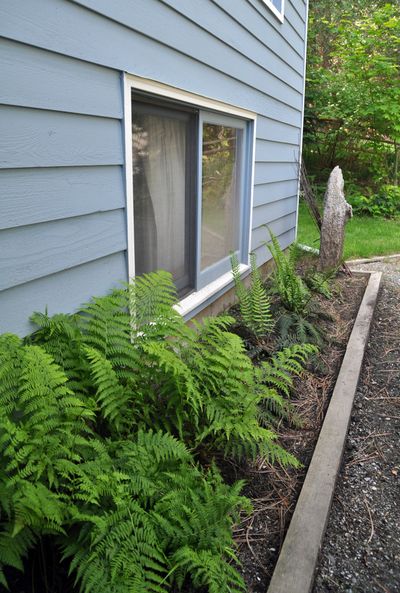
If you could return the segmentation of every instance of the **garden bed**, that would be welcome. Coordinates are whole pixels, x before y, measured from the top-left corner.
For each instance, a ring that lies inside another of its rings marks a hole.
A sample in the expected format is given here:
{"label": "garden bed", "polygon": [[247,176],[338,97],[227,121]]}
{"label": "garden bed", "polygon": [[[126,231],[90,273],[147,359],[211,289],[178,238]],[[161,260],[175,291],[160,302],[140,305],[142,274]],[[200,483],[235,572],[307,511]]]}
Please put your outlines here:
{"label": "garden bed", "polygon": [[[14,380],[25,385],[18,361],[27,366],[33,355],[38,357],[42,372],[31,376],[33,385],[44,376],[57,382],[53,394],[40,384],[40,397],[54,399],[55,420],[64,431],[64,382],[97,399],[76,400],[65,430],[82,431],[81,441],[85,447],[67,473],[59,474],[62,487],[55,489],[44,473],[38,474],[47,493],[60,505],[71,491],[76,503],[64,508],[59,523],[68,527],[67,536],[48,537],[48,526],[38,522],[39,546],[31,547],[24,577],[7,570],[12,591],[76,591],[78,586],[66,577],[67,564],[60,562],[63,549],[77,550],[86,575],[105,592],[114,582],[124,593],[134,577],[149,585],[147,574],[139,573],[147,558],[137,554],[141,544],[135,540],[142,521],[148,523],[146,531],[153,539],[147,554],[163,544],[162,555],[147,560],[152,572],[150,580],[167,571],[167,561],[178,570],[177,591],[243,590],[227,551],[232,544],[231,525],[235,522],[234,535],[248,593],[266,590],[308,467],[367,280],[366,276],[339,275],[331,287],[333,298],[311,295],[290,267],[291,261],[278,253],[285,278],[297,299],[290,318],[300,320],[303,330],[315,323],[323,339],[319,355],[313,346],[290,342],[300,335],[277,330],[288,311],[283,308],[285,291],[282,287],[282,301],[275,296],[270,278],[266,291],[252,264],[252,288],[239,294],[240,310],[237,323],[226,317],[209,319],[195,330],[173,311],[173,286],[169,275],[159,273],[140,279],[130,289],[90,302],[79,316],[33,316],[40,329],[23,344],[14,336],[3,336],[3,358],[12,345],[17,357],[11,361]],[[17,401],[22,407],[24,420],[39,445],[54,433],[40,422],[32,424],[23,399]],[[253,328],[246,331],[243,302],[254,297]],[[133,339],[131,320],[126,303],[136,298],[136,335]],[[132,530],[132,514],[126,507],[133,503],[146,512],[138,515],[139,527]],[[20,489],[35,480],[26,474],[22,459],[17,485]],[[154,291],[161,292],[157,315],[148,312],[147,303],[153,300]],[[242,484],[230,486],[239,479],[246,481],[244,493],[254,504],[250,515],[247,500],[238,496]],[[94,428],[84,431],[81,414],[87,414]],[[53,446],[56,463],[62,463],[63,447]],[[85,476],[84,493],[79,490],[82,479],[70,479],[70,472]],[[93,505],[92,493],[97,487],[102,503]],[[58,374],[50,354],[69,376]],[[14,455],[9,447],[10,465],[6,471],[12,474]],[[248,357],[238,336],[224,330],[228,327],[243,338]],[[80,539],[75,538],[83,522],[87,522]],[[217,462],[226,484],[220,478],[212,460]],[[85,500],[85,515],[75,510]],[[28,498],[24,497],[28,518],[31,513]],[[116,528],[103,530],[105,519]],[[12,407],[4,409],[4,415],[13,415]],[[103,492],[103,478],[111,484]],[[137,404],[142,397],[145,415]],[[5,428],[14,427],[6,418]],[[303,466],[296,470],[296,458]],[[255,325],[262,316],[263,326]]]}
{"label": "garden bed", "polygon": [[[341,273],[334,283],[332,300],[328,300],[321,296],[317,298],[320,311],[318,318],[318,328],[324,337],[324,344],[320,353],[301,378],[296,378],[293,396],[293,404],[301,422],[301,427],[294,427],[283,421],[278,429],[281,444],[299,459],[303,465],[300,469],[283,469],[261,460],[256,464],[230,465],[224,472],[231,475],[231,479],[245,479],[247,483],[244,493],[253,501],[254,512],[235,528],[235,538],[239,548],[239,557],[242,564],[242,572],[250,593],[265,593],[269,583],[309,465],[340,367],[346,347],[364,292],[367,280],[366,276],[347,276]],[[252,350],[252,345],[248,341],[248,348]]]}

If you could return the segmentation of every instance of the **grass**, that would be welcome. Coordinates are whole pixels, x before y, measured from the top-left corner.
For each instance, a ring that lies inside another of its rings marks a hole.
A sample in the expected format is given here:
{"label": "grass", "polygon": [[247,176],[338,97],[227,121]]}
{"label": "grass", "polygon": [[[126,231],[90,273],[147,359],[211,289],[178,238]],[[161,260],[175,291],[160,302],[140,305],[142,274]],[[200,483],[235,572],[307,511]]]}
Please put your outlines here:
{"label": "grass", "polygon": [[[400,253],[400,218],[392,219],[388,219],[356,216],[348,222],[346,227],[344,253],[344,259],[365,258],[376,256],[390,255],[396,253]],[[319,248],[319,233],[308,211],[307,207],[304,203],[300,203],[298,234],[298,242],[314,247]]]}

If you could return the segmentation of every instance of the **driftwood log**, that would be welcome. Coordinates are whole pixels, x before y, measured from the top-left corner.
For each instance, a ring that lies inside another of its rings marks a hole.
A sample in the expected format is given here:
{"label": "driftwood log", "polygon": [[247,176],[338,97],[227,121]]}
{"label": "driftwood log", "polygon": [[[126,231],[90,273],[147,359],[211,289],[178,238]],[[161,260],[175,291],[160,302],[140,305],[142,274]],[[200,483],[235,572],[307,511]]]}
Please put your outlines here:
{"label": "driftwood log", "polygon": [[329,178],[324,200],[324,205],[321,231],[320,254],[319,266],[321,270],[327,270],[337,268],[341,265],[343,257],[343,250],[345,227],[347,220],[352,217],[352,206],[346,202],[344,194],[344,181],[341,169],[337,165],[331,173]]}

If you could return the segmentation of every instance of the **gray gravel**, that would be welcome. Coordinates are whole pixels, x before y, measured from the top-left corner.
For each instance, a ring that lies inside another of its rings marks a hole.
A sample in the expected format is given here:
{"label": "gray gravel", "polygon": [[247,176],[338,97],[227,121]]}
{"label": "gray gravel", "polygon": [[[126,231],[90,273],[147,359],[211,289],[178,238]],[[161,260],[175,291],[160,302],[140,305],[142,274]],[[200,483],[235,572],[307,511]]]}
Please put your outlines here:
{"label": "gray gravel", "polygon": [[400,364],[400,257],[355,265],[351,267],[363,271],[382,271],[384,276],[352,415],[346,449],[320,558],[313,593],[400,593]]}

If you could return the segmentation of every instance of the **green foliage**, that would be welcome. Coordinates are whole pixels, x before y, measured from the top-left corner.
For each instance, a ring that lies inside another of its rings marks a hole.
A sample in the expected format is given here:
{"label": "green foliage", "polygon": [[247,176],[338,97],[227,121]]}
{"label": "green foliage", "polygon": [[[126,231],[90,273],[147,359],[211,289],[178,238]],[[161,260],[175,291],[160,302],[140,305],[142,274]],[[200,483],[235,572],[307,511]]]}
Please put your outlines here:
{"label": "green foliage", "polygon": [[[298,465],[298,461],[278,444],[269,420],[285,412],[292,374],[297,374],[310,351],[305,347],[278,354],[269,366],[254,367],[246,354],[242,340],[227,330],[233,320],[229,317],[211,318],[189,327],[175,310],[176,296],[170,274],[161,272],[136,279],[131,285],[86,304],[80,313],[72,316],[39,314],[32,316],[39,329],[23,342],[13,335],[0,336],[0,582],[6,587],[5,566],[21,570],[29,550],[48,534],[67,558],[82,592],[158,593],[189,586],[219,593],[239,593],[245,587],[236,570],[231,529],[241,510],[249,511],[249,503],[240,494],[242,484],[225,485],[215,467],[204,470],[195,464],[194,457],[212,459],[215,450],[238,457],[262,455],[283,465]],[[260,283],[256,272],[253,284]]]}
{"label": "green foliage", "polygon": [[257,338],[261,338],[273,330],[274,324],[270,308],[271,304],[264,285],[261,276],[256,260],[256,256],[253,252],[250,256],[251,269],[250,278],[250,285],[247,289],[240,276],[239,263],[236,255],[231,255],[232,272],[241,315],[241,319],[245,327],[251,331]]}
{"label": "green foliage", "polygon": [[330,286],[330,282],[337,272],[336,269],[324,272],[319,272],[314,269],[310,269],[305,273],[304,280],[307,286],[311,291],[322,295],[328,299],[331,299],[333,295]]}
{"label": "green foliage", "polygon": [[303,314],[310,301],[310,294],[302,279],[296,272],[296,259],[298,254],[295,246],[291,246],[287,256],[282,250],[277,239],[274,234],[270,231],[271,242],[266,244],[273,258],[275,265],[275,269],[272,275],[273,288],[280,298],[284,307],[289,311],[298,314]]}
{"label": "green foliage", "polygon": [[274,357],[267,361],[262,361],[260,369],[261,379],[265,385],[269,387],[269,397],[264,399],[261,408],[261,416],[264,422],[273,423],[282,418],[286,418],[290,421],[296,420],[290,401],[290,394],[293,387],[293,378],[302,374],[310,356],[318,352],[318,348],[315,345],[304,343],[302,344],[293,344],[276,353]]}
{"label": "green foliage", "polygon": [[[181,585],[188,579],[208,586],[209,591],[242,591],[243,582],[230,562],[233,558],[231,525],[242,508],[249,509],[249,503],[240,496],[241,483],[231,486],[224,485],[215,467],[207,473],[196,467],[185,445],[167,434],[139,429],[127,439],[116,428],[123,423],[114,422],[114,435],[105,439],[93,430],[93,411],[67,387],[68,377],[39,345],[23,345],[16,336],[7,335],[0,337],[0,514],[1,518],[0,549],[1,582],[6,587],[5,565],[23,570],[23,560],[32,546],[45,534],[53,534],[55,543],[63,549],[83,592],[166,592],[173,584]],[[211,560],[199,566],[203,557]]]}
{"label": "green foliage", "polygon": [[392,218],[400,215],[400,187],[391,185],[385,185],[376,193],[368,193],[364,192],[364,194],[356,193],[349,194],[347,198],[353,208],[353,213],[359,215],[364,215],[378,217]]}
{"label": "green foliage", "polygon": [[319,346],[322,344],[322,338],[315,325],[307,318],[302,314],[288,311],[281,314],[277,322],[277,330],[279,337],[279,343],[281,347],[286,347],[291,345],[300,343],[301,344],[313,343]]}
{"label": "green foliage", "polygon": [[398,2],[354,0],[350,2],[331,2],[327,0],[317,0],[310,4],[309,33],[305,111],[304,156],[308,170],[320,179],[326,179],[328,171],[338,164],[346,171],[346,179],[350,172],[362,196],[367,184],[376,194],[383,182],[398,185],[400,130],[398,111],[400,100],[400,6]]}
{"label": "green foliage", "polygon": [[[73,371],[75,384],[87,382],[88,371],[91,382],[90,401],[94,400],[99,425],[110,433],[117,429],[126,434],[140,426],[166,431],[182,439],[192,448],[214,448],[222,450],[225,454],[238,456],[263,454],[286,464],[292,461],[275,442],[275,435],[258,424],[258,405],[263,396],[258,389],[257,376],[239,337],[226,331],[233,319],[226,317],[212,318],[190,328],[173,308],[176,298],[170,275],[163,272],[140,277],[125,290],[116,291],[109,296],[95,299],[84,308],[81,316],[70,318],[80,333],[78,356]],[[47,319],[32,340],[43,340],[43,346],[52,352],[58,349],[56,343],[61,335],[52,328],[51,320]],[[76,379],[80,369],[84,369],[82,376]],[[61,336],[61,343],[65,344],[66,336]],[[71,365],[69,361],[67,371],[71,372]],[[56,317],[56,328],[60,325]]]}
{"label": "green foliage", "polygon": [[312,296],[306,284],[296,270],[296,265],[300,252],[296,244],[290,245],[287,256],[282,250],[277,239],[270,230],[271,243],[265,243],[272,255],[275,265],[275,269],[272,275],[272,288],[279,296],[285,311],[279,315],[276,326],[276,330],[280,337],[281,347],[296,343],[310,343],[321,344],[321,338],[318,331],[310,319],[312,315]]}

